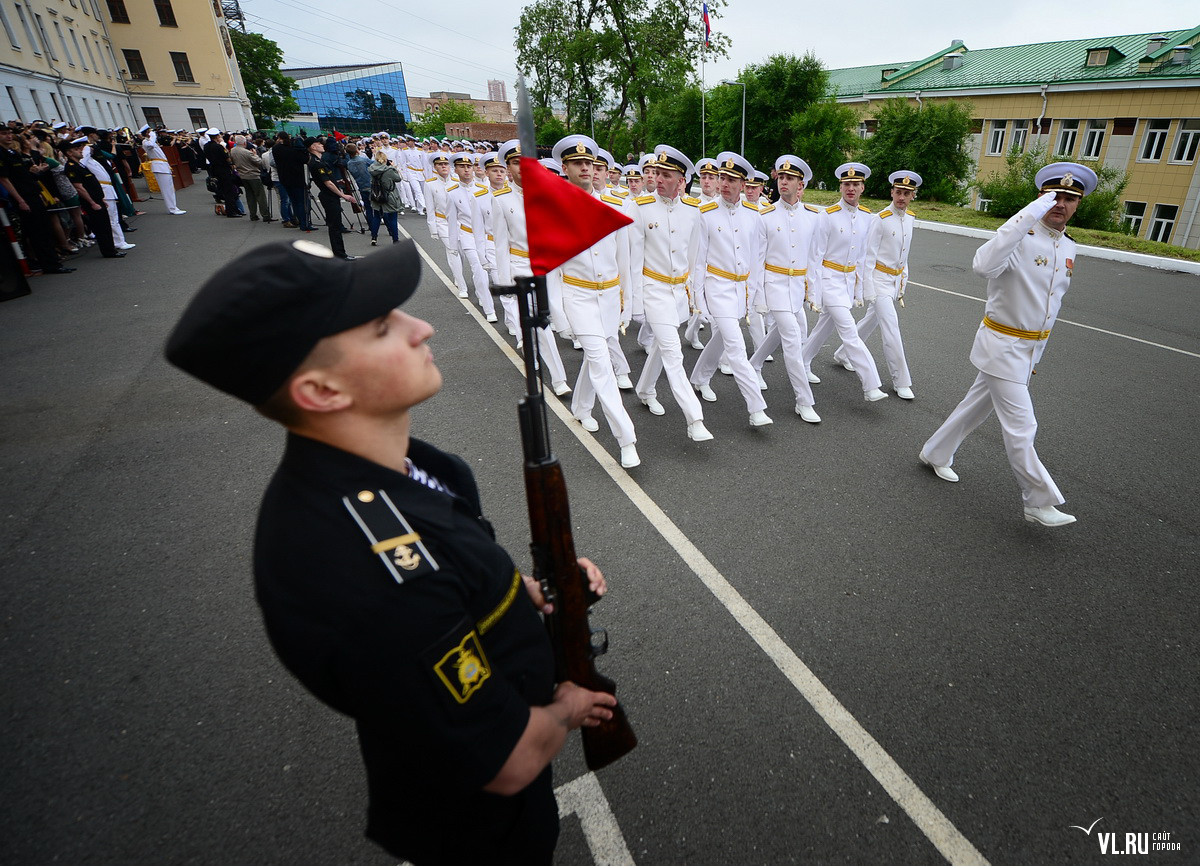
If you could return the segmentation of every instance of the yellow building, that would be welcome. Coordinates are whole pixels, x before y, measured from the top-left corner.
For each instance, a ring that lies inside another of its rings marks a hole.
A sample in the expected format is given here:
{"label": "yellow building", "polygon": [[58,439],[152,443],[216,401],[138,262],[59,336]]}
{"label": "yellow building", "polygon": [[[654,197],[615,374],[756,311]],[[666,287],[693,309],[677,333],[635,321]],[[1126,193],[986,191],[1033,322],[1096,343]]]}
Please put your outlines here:
{"label": "yellow building", "polygon": [[[970,143],[979,178],[1004,170],[1004,157],[1014,147],[1023,152],[1039,143],[1059,158],[1085,163],[1100,162],[1127,172],[1129,179],[1122,200],[1123,219],[1139,237],[1200,249],[1200,65],[1200,26],[1193,30],[1055,42],[971,51],[959,41],[921,60],[831,71],[831,84],[839,101],[863,106],[864,117],[859,133],[868,137],[873,129],[873,105],[890,98],[969,101],[974,107],[976,125]],[[972,204],[982,209],[988,205],[973,193]]]}
{"label": "yellow building", "polygon": [[146,122],[190,130],[209,125],[229,129],[253,128],[253,118],[218,0],[4,0],[0,0],[0,85],[4,86],[0,105],[10,118],[56,120],[101,127],[140,126]]}

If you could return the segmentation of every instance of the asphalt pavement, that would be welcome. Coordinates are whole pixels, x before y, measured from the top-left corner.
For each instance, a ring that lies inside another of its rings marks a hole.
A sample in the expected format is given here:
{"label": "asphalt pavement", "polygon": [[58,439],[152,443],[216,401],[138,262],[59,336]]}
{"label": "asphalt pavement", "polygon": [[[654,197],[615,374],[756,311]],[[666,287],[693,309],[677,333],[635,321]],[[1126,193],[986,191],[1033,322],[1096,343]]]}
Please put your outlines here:
{"label": "asphalt pavement", "polygon": [[[1198,553],[1200,278],[1082,257],[1032,390],[1039,423],[1038,449],[1079,523],[1053,531],[1026,523],[995,419],[988,420],[958,451],[959,484],[941,482],[916,460],[919,447],[964,394],[975,373],[967,359],[985,288],[969,269],[978,240],[918,230],[902,324],[917,400],[864,403],[858,378],[833,364],[831,345],[813,363],[819,426],[797,419],[781,358],[764,368],[772,427],[752,429],[732,378],[716,376],[717,404],[703,404],[714,442],[692,443],[663,379],[658,390],[667,415],[655,418],[627,393],[643,465],[625,473],[606,425],[595,435],[552,416],[551,434],[568,482],[577,549],[605,569],[612,591],[592,613],[612,642],[599,667],[615,679],[641,745],[596,777],[620,839],[636,864],[913,864],[955,862],[1062,864],[1104,862],[1101,844],[1179,843],[1148,855],[1168,864],[1200,863]],[[172,369],[160,355],[164,338],[199,283],[224,262],[265,242],[298,236],[276,225],[217,219],[198,185],[181,193],[182,218],[149,201],[125,260],[85,253],[74,276],[35,278],[32,295],[0,304],[1,407],[0,684],[3,693],[0,864],[386,864],[395,862],[362,838],[366,789],[352,724],[310,698],[275,661],[262,630],[249,572],[256,503],[281,453],[282,432],[250,410]],[[501,540],[521,561],[528,537],[516,410],[524,380],[505,349],[429,267],[408,310],[435,323],[434,353],[446,379],[442,392],[415,412],[414,433],[468,459]],[[565,816],[558,864],[603,863],[579,817]],[[555,763],[556,786],[585,774],[577,737]],[[400,223],[444,269],[444,256],[418,217]],[[622,342],[636,374],[643,360],[631,333]],[[365,235],[346,235],[350,253],[371,254]],[[560,342],[572,382],[582,357]]]}

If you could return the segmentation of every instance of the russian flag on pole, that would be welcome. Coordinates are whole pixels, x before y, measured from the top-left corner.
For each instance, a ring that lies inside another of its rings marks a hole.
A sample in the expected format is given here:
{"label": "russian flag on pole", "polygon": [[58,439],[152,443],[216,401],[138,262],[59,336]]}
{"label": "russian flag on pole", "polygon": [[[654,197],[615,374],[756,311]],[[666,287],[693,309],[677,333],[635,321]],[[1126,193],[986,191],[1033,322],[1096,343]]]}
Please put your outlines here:
{"label": "russian flag on pole", "polygon": [[706,47],[711,47],[711,25],[707,3],[703,3],[702,10],[702,15],[705,28],[705,43]]}

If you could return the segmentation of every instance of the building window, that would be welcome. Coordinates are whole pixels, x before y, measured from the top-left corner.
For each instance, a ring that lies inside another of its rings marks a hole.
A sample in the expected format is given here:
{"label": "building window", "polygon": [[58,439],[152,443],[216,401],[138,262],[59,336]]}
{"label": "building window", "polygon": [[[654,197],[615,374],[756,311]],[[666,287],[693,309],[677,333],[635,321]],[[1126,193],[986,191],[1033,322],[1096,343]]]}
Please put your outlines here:
{"label": "building window", "polygon": [[1123,224],[1129,227],[1130,234],[1136,236],[1140,235],[1145,213],[1146,203],[1140,202],[1126,201],[1124,210],[1121,220]]}
{"label": "building window", "polygon": [[1156,162],[1160,160],[1164,151],[1170,125],[1170,119],[1148,120],[1138,161],[1151,161]]}
{"label": "building window", "polygon": [[158,107],[143,107],[142,109],[145,120],[152,128],[164,125],[162,113]]}
{"label": "building window", "polygon": [[1073,155],[1078,134],[1079,124],[1079,120],[1064,120],[1061,125],[1056,152],[1056,154],[1068,156]]}
{"label": "building window", "polygon": [[19,49],[21,48],[15,31],[12,26],[7,13],[2,5],[0,5],[0,20],[13,48]]}
{"label": "building window", "polygon": [[99,72],[101,67],[96,63],[94,54],[93,53],[91,44],[85,34],[82,39],[85,50],[86,48],[87,55],[91,63],[92,68]]}
{"label": "building window", "polygon": [[35,108],[36,114],[36,119],[44,119],[48,116],[44,108],[38,93],[35,89],[31,89],[30,92]]}
{"label": "building window", "polygon": [[993,199],[991,199],[981,197],[976,200],[976,210],[982,212],[988,212]]}
{"label": "building window", "polygon": [[126,49],[123,52],[130,79],[134,81],[150,81],[139,50],[136,50]]}
{"label": "building window", "polygon": [[[81,65],[83,66],[84,70],[89,70],[89,67],[85,61],[83,51],[80,47],[79,39],[76,33],[73,29],[69,29],[75,52],[79,57]],[[93,59],[93,66],[94,64],[94,57]]]}
{"label": "building window", "polygon": [[1027,120],[1014,120],[1012,148],[1020,152],[1024,152],[1028,139],[1030,122]]}
{"label": "building window", "polygon": [[158,15],[161,26],[169,26],[174,27],[178,26],[171,4],[171,0],[154,0],[154,4]]}
{"label": "building window", "polygon": [[1081,155],[1082,159],[1099,159],[1107,124],[1106,120],[1088,120]]}
{"label": "building window", "polygon": [[1178,214],[1179,207],[1175,205],[1156,204],[1154,211],[1154,216],[1146,239],[1168,243],[1170,239]]}
{"label": "building window", "polygon": [[61,120],[65,117],[65,115],[59,102],[57,96],[53,91],[50,94],[51,101],[55,109],[55,117]]}
{"label": "building window", "polygon": [[76,65],[69,49],[64,35],[58,22],[54,20],[53,25],[69,65],[73,67]]}
{"label": "building window", "polygon": [[32,29],[30,22],[27,17],[22,6],[18,4],[15,7],[19,18],[25,30],[31,45],[34,54],[40,57],[42,53],[39,47],[39,43]]}
{"label": "building window", "polygon": [[57,55],[51,44],[42,19],[39,14],[34,13],[33,17],[37,26],[38,31],[41,36],[44,47],[53,60],[58,61]]}
{"label": "building window", "polygon": [[200,128],[208,128],[209,126],[204,110],[197,108],[188,108],[188,112],[191,124],[193,129]]}
{"label": "building window", "polygon": [[131,23],[125,5],[125,0],[107,0],[110,16],[113,23]]}
{"label": "building window", "polygon": [[1088,52],[1086,65],[1090,67],[1095,66],[1106,66],[1108,61],[1109,49],[1104,48],[1098,49],[1090,49]]}
{"label": "building window", "polygon": [[997,120],[991,121],[991,127],[988,142],[987,155],[1002,155],[1004,152],[1004,143],[1007,121]]}
{"label": "building window", "polygon": [[1174,163],[1191,163],[1195,161],[1200,140],[1200,119],[1181,120],[1179,131],[1170,161]]}
{"label": "building window", "polygon": [[176,81],[181,82],[195,82],[186,52],[170,52],[171,59],[175,70]]}

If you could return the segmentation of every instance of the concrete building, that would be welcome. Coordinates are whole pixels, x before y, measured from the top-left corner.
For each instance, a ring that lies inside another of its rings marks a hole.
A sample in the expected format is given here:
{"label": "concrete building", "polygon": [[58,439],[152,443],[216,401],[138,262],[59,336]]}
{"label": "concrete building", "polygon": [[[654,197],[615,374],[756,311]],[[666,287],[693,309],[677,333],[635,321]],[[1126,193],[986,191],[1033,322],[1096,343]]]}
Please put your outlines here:
{"label": "concrete building", "polygon": [[[974,51],[958,41],[921,59],[829,71],[837,100],[862,107],[861,135],[873,134],[876,105],[888,99],[969,101],[974,107],[975,127],[970,144],[980,178],[1004,170],[1004,156],[1014,148],[1022,152],[1040,143],[1053,155],[1073,161],[1102,163],[1126,171],[1130,180],[1123,194],[1123,218],[1138,237],[1200,249],[1200,159],[1200,26],[1189,30],[1032,44]],[[983,210],[988,205],[972,192],[972,203]]]}
{"label": "concrete building", "polygon": [[488,80],[488,100],[496,102],[507,102],[506,83],[501,80]]}
{"label": "concrete building", "polygon": [[467,93],[441,91],[432,93],[426,97],[413,97],[413,108],[418,119],[425,113],[433,111],[446,102],[451,101],[468,104],[474,107],[485,123],[514,123],[515,119],[511,104],[508,100],[475,100]]}
{"label": "concrete building", "polygon": [[230,129],[252,128],[253,119],[218,0],[41,0],[24,2],[0,1],[0,24],[6,33],[0,40],[0,83],[4,89],[3,109],[26,121],[38,118],[105,127],[128,126],[136,128],[147,122],[192,129],[207,125]]}

